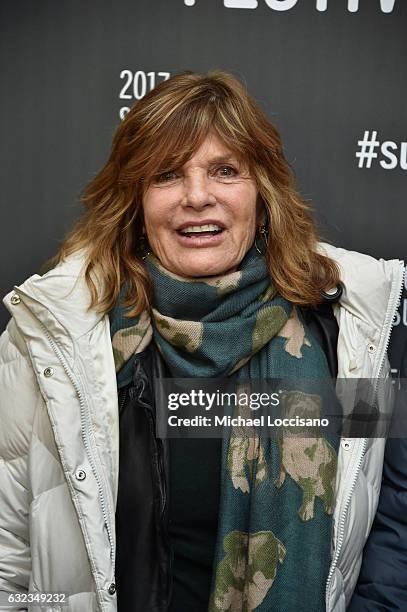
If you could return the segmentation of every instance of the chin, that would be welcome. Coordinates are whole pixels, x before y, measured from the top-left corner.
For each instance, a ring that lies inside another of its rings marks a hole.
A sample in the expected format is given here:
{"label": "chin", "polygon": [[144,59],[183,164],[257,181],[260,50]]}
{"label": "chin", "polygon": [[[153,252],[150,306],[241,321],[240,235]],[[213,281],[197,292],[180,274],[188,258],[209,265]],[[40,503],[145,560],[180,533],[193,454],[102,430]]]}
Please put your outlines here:
{"label": "chin", "polygon": [[223,262],[222,263],[218,260],[215,262],[197,262],[193,264],[190,263],[179,269],[179,274],[186,277],[195,278],[211,276],[217,276],[222,275],[235,270],[237,266],[227,265]]}

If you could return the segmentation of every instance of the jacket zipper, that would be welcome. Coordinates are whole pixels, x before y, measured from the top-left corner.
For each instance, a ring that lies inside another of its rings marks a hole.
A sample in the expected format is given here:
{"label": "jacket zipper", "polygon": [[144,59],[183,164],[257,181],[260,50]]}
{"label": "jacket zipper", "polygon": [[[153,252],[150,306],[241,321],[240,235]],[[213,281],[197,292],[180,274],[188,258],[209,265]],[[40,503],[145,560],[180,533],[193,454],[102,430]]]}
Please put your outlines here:
{"label": "jacket zipper", "polygon": [[[156,422],[155,415],[150,404],[149,404],[142,399],[143,389],[142,385],[137,384],[131,388],[128,394],[132,400],[137,400],[144,409],[146,414],[149,426],[150,434],[151,439],[154,445],[156,462],[155,468],[158,473],[158,481],[161,505],[159,514],[160,518],[160,523],[163,537],[168,547],[168,535],[164,521],[164,517],[167,506],[167,499],[165,473],[163,461],[163,446],[160,440],[156,439]],[[169,567],[164,578],[166,582],[165,593],[166,600],[165,605],[167,607],[170,600],[171,588],[170,578],[171,574],[171,556],[169,553]],[[122,409],[128,393],[124,393],[121,404]],[[154,398],[154,394],[152,391],[152,398]]]}
{"label": "jacket zipper", "polygon": [[99,498],[103,516],[108,536],[110,548],[110,555],[113,568],[113,578],[115,573],[115,554],[113,537],[110,525],[110,514],[107,509],[107,505],[105,499],[105,491],[95,462],[92,454],[90,441],[87,432],[92,426],[86,401],[84,398],[80,384],[76,381],[63,354],[52,338],[44,324],[40,320],[40,324],[52,348],[62,365],[65,372],[77,393],[80,405],[82,439],[84,444],[87,456],[96,480],[99,492]]}
{"label": "jacket zipper", "polygon": [[125,387],[121,392],[121,398],[119,402],[119,415],[120,415],[122,411],[126,401],[127,397],[127,387]]}
{"label": "jacket zipper", "polygon": [[163,455],[164,453],[164,449],[162,440],[157,440],[157,451],[160,475],[161,485],[162,506],[160,516],[160,520],[162,532],[162,539],[166,549],[168,562],[166,567],[165,578],[165,587],[166,607],[170,603],[172,595],[172,553],[169,541],[168,526],[168,516],[166,516],[167,508],[167,498],[166,481]]}
{"label": "jacket zipper", "polygon": [[[162,538],[165,542],[165,545],[168,546],[168,535],[166,526],[164,520],[167,503],[165,472],[163,462],[163,446],[161,441],[156,438],[156,421],[155,416],[150,405],[141,400],[141,393],[143,393],[136,388],[136,393],[138,393],[138,399],[145,409],[149,425],[150,435],[154,445],[156,461],[156,468],[158,472],[158,482],[161,500],[160,517],[160,522]],[[171,555],[169,552],[169,568],[167,567],[166,575],[164,576],[165,584],[165,595],[166,599],[165,606],[167,606],[170,600],[171,590]]]}
{"label": "jacket zipper", "polygon": [[[162,445],[156,437],[156,419],[151,406],[142,399],[143,389],[139,384],[132,389],[134,396],[136,396],[139,402],[143,407],[146,412],[149,423],[150,434],[154,444],[157,460],[157,466],[159,477],[159,485],[161,500],[160,518],[163,517],[166,506],[166,497],[165,476],[162,456],[163,454],[162,449]],[[153,391],[152,392],[152,398],[154,398]]]}
{"label": "jacket zipper", "polygon": [[[347,496],[342,513],[338,522],[338,530],[337,545],[335,553],[327,579],[326,586],[326,604],[329,604],[332,577],[336,568],[343,542],[344,536],[344,532],[345,520],[358,477],[363,461],[366,450],[367,442],[367,438],[363,438],[359,458],[352,479],[352,483]],[[380,360],[378,364],[374,389],[376,394],[379,382],[379,377],[383,368],[388,347],[390,343],[392,327],[392,322],[401,300],[403,290],[405,271],[404,266],[399,281],[399,288],[398,292],[394,297],[391,305],[387,312],[383,328],[388,330],[386,333],[385,341]]]}

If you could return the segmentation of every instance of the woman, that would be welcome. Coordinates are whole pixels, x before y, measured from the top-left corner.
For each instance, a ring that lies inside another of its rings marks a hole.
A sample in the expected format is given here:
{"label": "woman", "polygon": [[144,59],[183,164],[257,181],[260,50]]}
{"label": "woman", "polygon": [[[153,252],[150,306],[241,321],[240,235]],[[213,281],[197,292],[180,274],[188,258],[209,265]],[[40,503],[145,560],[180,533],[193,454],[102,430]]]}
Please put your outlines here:
{"label": "woman", "polygon": [[[186,72],[161,84],[135,105],[116,132],[109,161],[84,192],[85,214],[61,247],[56,266],[42,277],[34,275],[4,298],[12,318],[1,340],[2,372],[0,506],[0,589],[4,593],[67,592],[69,610],[122,610],[183,612],[189,610],[345,610],[356,582],[363,547],[376,508],[383,458],[383,440],[347,439],[321,442],[326,462],[315,465],[315,448],[304,448],[303,459],[288,467],[271,442],[235,448],[231,440],[164,441],[154,437],[154,382],[158,377],[327,378],[333,372],[341,377],[387,377],[386,351],[403,278],[402,261],[385,262],[318,243],[309,208],[299,197],[276,130],[241,85],[232,76],[219,72],[204,76]],[[317,307],[341,282],[342,296],[334,308],[339,333],[325,306]],[[312,470],[314,481],[303,475],[302,468]]]}

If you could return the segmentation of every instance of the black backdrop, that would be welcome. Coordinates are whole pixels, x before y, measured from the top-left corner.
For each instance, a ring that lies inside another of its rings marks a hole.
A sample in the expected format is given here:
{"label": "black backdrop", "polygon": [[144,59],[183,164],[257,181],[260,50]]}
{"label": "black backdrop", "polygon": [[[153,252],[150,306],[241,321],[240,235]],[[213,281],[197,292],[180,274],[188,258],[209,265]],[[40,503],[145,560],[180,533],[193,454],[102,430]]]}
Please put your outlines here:
{"label": "black backdrop", "polygon": [[[57,0],[2,0],[0,5],[1,129],[1,296],[30,275],[57,249],[58,243],[79,212],[78,195],[106,159],[112,135],[126,108],[157,82],[183,69],[206,71],[217,67],[232,72],[243,80],[281,132],[287,157],[297,177],[299,190],[305,199],[313,202],[323,235],[337,245],[386,258],[406,258],[405,238],[407,213],[404,209],[407,162],[407,87],[406,78],[407,38],[407,3],[403,0],[173,0]],[[391,348],[392,365],[396,374],[407,339],[407,292],[397,318]],[[364,159],[355,154],[363,149],[362,140],[377,143],[367,145]],[[1,328],[9,317],[3,307],[0,314]]]}

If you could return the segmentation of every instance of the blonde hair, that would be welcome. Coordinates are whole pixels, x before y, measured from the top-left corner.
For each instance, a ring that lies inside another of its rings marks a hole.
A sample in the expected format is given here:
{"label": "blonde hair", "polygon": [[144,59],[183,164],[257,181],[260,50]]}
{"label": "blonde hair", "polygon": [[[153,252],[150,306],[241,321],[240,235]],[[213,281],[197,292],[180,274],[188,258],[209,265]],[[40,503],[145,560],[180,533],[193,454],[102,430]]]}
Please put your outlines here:
{"label": "blonde hair", "polygon": [[[108,161],[86,188],[82,197],[86,211],[63,242],[55,260],[59,262],[75,251],[85,248],[86,258],[85,276],[91,295],[91,306],[104,313],[109,311],[117,300],[122,282],[126,281],[127,289],[125,305],[132,307],[129,315],[135,315],[150,307],[151,285],[140,251],[143,223],[142,203],[144,193],[151,179],[159,173],[180,167],[189,160],[210,132],[214,133],[247,164],[267,213],[269,234],[266,258],[272,279],[279,293],[297,305],[315,305],[321,301],[321,291],[334,287],[339,281],[338,268],[333,261],[317,252],[317,234],[310,207],[297,193],[293,173],[284,156],[281,140],[277,130],[238,80],[226,72],[214,71],[205,75],[189,72],[179,74],[160,84],[134,105],[116,131]],[[103,281],[98,290],[93,277],[95,271]]]}

